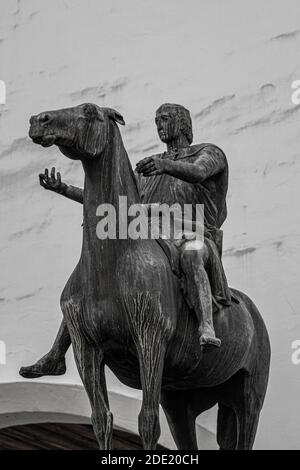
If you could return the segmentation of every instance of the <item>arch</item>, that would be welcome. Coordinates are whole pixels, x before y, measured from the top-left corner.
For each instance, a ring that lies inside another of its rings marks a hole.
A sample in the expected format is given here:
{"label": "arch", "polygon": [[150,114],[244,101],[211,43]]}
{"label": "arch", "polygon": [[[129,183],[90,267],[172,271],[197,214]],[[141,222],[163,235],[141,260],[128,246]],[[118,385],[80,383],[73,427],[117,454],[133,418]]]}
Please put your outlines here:
{"label": "arch", "polygon": [[[6,383],[0,383],[0,429],[17,425],[51,422],[86,424],[90,423],[90,407],[83,385],[56,383],[22,381]],[[129,394],[116,390],[109,390],[109,398],[111,409],[114,415],[114,428],[137,434],[138,415],[141,405],[141,401],[134,392]],[[215,432],[211,425],[211,416],[207,412],[196,425],[199,445],[200,449],[216,449]],[[161,416],[161,425],[162,433],[159,443],[165,447],[172,449],[176,448],[168,427],[165,416],[162,411]]]}

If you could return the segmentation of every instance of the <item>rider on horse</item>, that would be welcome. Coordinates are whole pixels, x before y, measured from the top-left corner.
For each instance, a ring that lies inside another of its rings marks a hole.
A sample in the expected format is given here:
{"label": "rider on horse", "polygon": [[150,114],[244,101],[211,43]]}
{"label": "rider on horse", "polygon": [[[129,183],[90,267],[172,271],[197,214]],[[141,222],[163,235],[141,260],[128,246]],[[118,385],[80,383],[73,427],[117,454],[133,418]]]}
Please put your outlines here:
{"label": "rider on horse", "polygon": [[[188,303],[192,306],[199,322],[199,341],[204,350],[218,347],[222,344],[215,334],[213,323],[213,312],[231,304],[231,296],[221,261],[222,247],[222,232],[220,228],[226,218],[226,196],[228,185],[228,166],[226,157],[222,150],[213,144],[206,144],[191,145],[193,139],[191,118],[188,110],[177,104],[164,104],[157,109],[155,121],[160,139],[168,146],[166,152],[145,158],[137,164],[136,175],[141,199],[144,204],[162,203],[171,205],[177,203],[183,208],[185,204],[190,204],[194,207],[198,204],[204,204],[204,243],[199,246],[189,237],[184,236],[179,240],[166,240],[159,242],[175,266],[179,259],[179,268],[184,279],[184,286]],[[46,375],[59,375],[65,372],[65,354],[71,343],[66,325],[63,321],[51,351],[33,365],[21,368],[20,374],[28,379]],[[53,167],[50,177],[47,169],[40,177],[40,183],[45,188],[56,192],[83,204],[83,190],[63,183],[58,172],[55,178],[55,171]]]}

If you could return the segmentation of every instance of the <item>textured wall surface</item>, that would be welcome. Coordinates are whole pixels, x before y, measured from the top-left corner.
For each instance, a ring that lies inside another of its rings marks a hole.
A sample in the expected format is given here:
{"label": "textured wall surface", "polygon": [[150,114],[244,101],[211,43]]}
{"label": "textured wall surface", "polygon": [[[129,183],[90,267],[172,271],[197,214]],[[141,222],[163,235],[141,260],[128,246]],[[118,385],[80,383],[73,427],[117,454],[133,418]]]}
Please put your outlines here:
{"label": "textured wall surface", "polygon": [[[231,285],[244,291],[255,300],[268,326],[272,345],[272,361],[270,383],[256,441],[256,448],[299,448],[300,414],[300,367],[291,363],[291,342],[300,338],[299,293],[300,258],[299,182],[300,172],[300,107],[291,103],[291,83],[300,78],[300,4],[298,0],[227,0],[186,0],[182,1],[110,0],[0,0],[0,78],[7,83],[7,104],[0,107],[0,209],[1,227],[0,250],[0,339],[7,343],[7,366],[0,365],[0,381],[5,383],[24,382],[16,373],[20,365],[31,363],[49,348],[61,318],[59,303],[60,293],[80,254],[82,206],[40,189],[37,174],[46,167],[57,166],[66,182],[82,186],[83,174],[80,164],[63,158],[56,148],[43,149],[32,144],[27,136],[30,114],[89,101],[119,109],[128,124],[120,131],[133,164],[142,158],[163,148],[156,134],[154,119],[155,110],[163,101],[178,102],[190,109],[193,117],[195,142],[212,141],[226,150],[230,167],[230,185],[228,197],[228,218],[224,226],[224,264]],[[79,379],[70,353],[67,375],[46,383],[77,384]],[[215,414],[212,410],[204,420],[207,427],[213,431]],[[120,383],[110,376],[110,390],[121,390]]]}

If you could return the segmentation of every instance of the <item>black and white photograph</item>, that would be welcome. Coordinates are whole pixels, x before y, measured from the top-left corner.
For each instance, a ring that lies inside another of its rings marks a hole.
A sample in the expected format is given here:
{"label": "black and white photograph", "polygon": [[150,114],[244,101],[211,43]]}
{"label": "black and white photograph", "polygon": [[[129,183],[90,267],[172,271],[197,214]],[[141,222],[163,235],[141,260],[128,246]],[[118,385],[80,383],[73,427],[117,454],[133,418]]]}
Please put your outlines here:
{"label": "black and white photograph", "polygon": [[300,450],[300,0],[0,0],[0,451],[93,451],[98,463],[134,467],[140,464],[201,464],[201,450]]}

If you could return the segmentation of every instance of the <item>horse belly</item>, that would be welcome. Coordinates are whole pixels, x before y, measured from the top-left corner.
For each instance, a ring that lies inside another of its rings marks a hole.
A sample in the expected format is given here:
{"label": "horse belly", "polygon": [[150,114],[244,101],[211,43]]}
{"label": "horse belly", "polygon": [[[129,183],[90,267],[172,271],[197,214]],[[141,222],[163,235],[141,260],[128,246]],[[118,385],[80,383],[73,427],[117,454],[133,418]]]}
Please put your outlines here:
{"label": "horse belly", "polygon": [[202,353],[199,343],[198,324],[193,312],[187,312],[182,316],[181,325],[178,325],[177,332],[177,338],[174,337],[167,359],[167,367],[165,367],[164,388],[176,389],[180,388],[185,389],[189,388],[208,387],[214,386],[224,382],[237,372],[240,368],[246,368],[250,350],[253,346],[254,326],[251,316],[247,309],[241,308],[241,305],[233,305],[218,312],[214,315],[214,321],[216,336],[220,338],[222,342],[221,347],[212,351]]}

